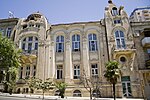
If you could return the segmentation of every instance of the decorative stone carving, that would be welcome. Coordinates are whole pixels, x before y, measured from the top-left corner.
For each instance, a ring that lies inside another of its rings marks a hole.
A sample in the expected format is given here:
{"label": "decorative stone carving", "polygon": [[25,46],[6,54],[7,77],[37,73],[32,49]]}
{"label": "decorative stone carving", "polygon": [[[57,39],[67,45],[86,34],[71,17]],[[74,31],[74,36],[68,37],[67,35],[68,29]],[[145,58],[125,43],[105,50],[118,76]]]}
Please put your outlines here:
{"label": "decorative stone carving", "polygon": [[80,52],[74,52],[73,51],[72,56],[73,61],[80,61],[81,59]]}
{"label": "decorative stone carving", "polygon": [[98,52],[90,52],[90,60],[93,61],[98,60]]}
{"label": "decorative stone carving", "polygon": [[109,38],[109,42],[115,42],[115,40],[114,36],[110,36]]}
{"label": "decorative stone carving", "polygon": [[56,53],[56,62],[63,62],[64,60],[64,55],[63,54],[65,53]]}

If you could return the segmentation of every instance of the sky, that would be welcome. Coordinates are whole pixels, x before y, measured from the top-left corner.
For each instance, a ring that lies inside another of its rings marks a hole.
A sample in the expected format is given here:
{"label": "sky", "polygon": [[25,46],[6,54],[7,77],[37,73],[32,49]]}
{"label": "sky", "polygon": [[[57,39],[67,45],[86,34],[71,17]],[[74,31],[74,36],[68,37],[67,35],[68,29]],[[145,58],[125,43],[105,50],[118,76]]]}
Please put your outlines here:
{"label": "sky", "polygon": [[[38,11],[42,14],[48,19],[49,23],[54,24],[70,23],[77,22],[81,22],[98,21],[103,18],[104,18],[104,10],[107,5],[108,7],[108,0],[0,0],[0,19],[4,19],[9,17],[9,11],[13,12],[15,17],[20,18],[27,18],[27,16]],[[150,0],[113,0],[113,3],[118,7],[122,5],[124,6],[124,8],[128,15],[130,15],[133,10],[138,7],[141,7],[150,6]]]}

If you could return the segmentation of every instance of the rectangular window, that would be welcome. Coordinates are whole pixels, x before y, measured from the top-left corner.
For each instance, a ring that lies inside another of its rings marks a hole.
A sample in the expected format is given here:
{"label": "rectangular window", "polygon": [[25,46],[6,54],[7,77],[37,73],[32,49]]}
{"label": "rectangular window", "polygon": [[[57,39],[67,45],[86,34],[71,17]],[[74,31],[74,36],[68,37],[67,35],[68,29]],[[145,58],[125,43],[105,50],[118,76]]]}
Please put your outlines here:
{"label": "rectangular window", "polygon": [[121,22],[121,20],[117,19],[119,20],[114,20],[114,24],[120,24]]}
{"label": "rectangular window", "polygon": [[26,77],[29,78],[30,74],[30,66],[28,66],[30,65],[26,66]]}
{"label": "rectangular window", "polygon": [[12,28],[7,28],[7,37],[10,38],[12,30]]}
{"label": "rectangular window", "polygon": [[74,79],[79,79],[80,77],[80,66],[78,65],[74,65]]}
{"label": "rectangular window", "polygon": [[35,43],[35,50],[38,50],[38,43]]}
{"label": "rectangular window", "polygon": [[92,76],[98,76],[98,68],[97,64],[92,64],[91,67],[91,72]]}
{"label": "rectangular window", "polygon": [[23,67],[21,67],[20,70],[20,77],[18,78],[22,79],[23,73]]}
{"label": "rectangular window", "polygon": [[33,68],[33,77],[37,76],[36,75],[36,65],[34,65]]}
{"label": "rectangular window", "polygon": [[122,78],[121,76],[122,85],[123,93],[124,97],[131,97],[132,95],[131,87],[130,76],[123,76]]}
{"label": "rectangular window", "polygon": [[63,66],[61,65],[57,65],[56,74],[56,79],[62,79],[63,71]]}

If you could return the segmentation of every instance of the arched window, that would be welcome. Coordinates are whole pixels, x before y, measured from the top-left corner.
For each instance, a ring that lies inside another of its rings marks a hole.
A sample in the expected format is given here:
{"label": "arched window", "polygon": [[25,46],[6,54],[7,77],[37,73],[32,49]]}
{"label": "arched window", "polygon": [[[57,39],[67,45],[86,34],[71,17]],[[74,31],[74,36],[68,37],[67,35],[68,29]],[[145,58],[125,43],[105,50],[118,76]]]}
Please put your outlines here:
{"label": "arched window", "polygon": [[89,43],[89,51],[97,51],[97,39],[96,34],[90,34],[88,35]]}
{"label": "arched window", "polygon": [[81,92],[82,91],[76,90],[73,92],[73,97],[82,97]]}
{"label": "arched window", "polygon": [[118,15],[118,12],[116,7],[113,7],[112,10],[112,16],[114,16]]}
{"label": "arched window", "polygon": [[97,89],[95,89],[95,91],[94,89],[92,93],[93,97],[100,98],[101,96],[101,94],[99,90]]}
{"label": "arched window", "polygon": [[56,90],[54,95],[57,96],[59,96],[60,92],[59,90]]}
{"label": "arched window", "polygon": [[115,32],[116,44],[117,44],[117,48],[124,48],[125,50],[126,47],[125,42],[124,33],[122,31],[118,30]]}
{"label": "arched window", "polygon": [[57,36],[56,41],[56,52],[64,52],[64,36]]}
{"label": "arched window", "polygon": [[25,37],[22,41],[22,47],[21,47],[24,51],[28,53],[32,53],[32,51],[38,50],[38,38],[34,36],[28,36],[30,37]]}
{"label": "arched window", "polygon": [[80,51],[80,35],[75,34],[75,35],[72,36],[72,51]]}

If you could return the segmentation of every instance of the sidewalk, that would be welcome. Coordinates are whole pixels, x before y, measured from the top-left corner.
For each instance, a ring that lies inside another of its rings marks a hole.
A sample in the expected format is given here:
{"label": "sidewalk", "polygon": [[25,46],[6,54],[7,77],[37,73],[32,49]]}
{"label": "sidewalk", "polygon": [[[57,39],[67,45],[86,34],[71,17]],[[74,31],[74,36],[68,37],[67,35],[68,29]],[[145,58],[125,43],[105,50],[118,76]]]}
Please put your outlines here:
{"label": "sidewalk", "polygon": [[[31,94],[33,95],[27,94],[14,94],[10,95],[9,93],[0,93],[0,96],[14,97],[23,98],[40,99],[44,98],[43,97],[42,95],[35,95]],[[58,96],[44,96],[45,100],[89,100],[89,97],[66,97],[63,99]],[[144,100],[144,99],[130,98],[116,98],[116,100]],[[113,98],[97,98],[94,100],[113,100]]]}

